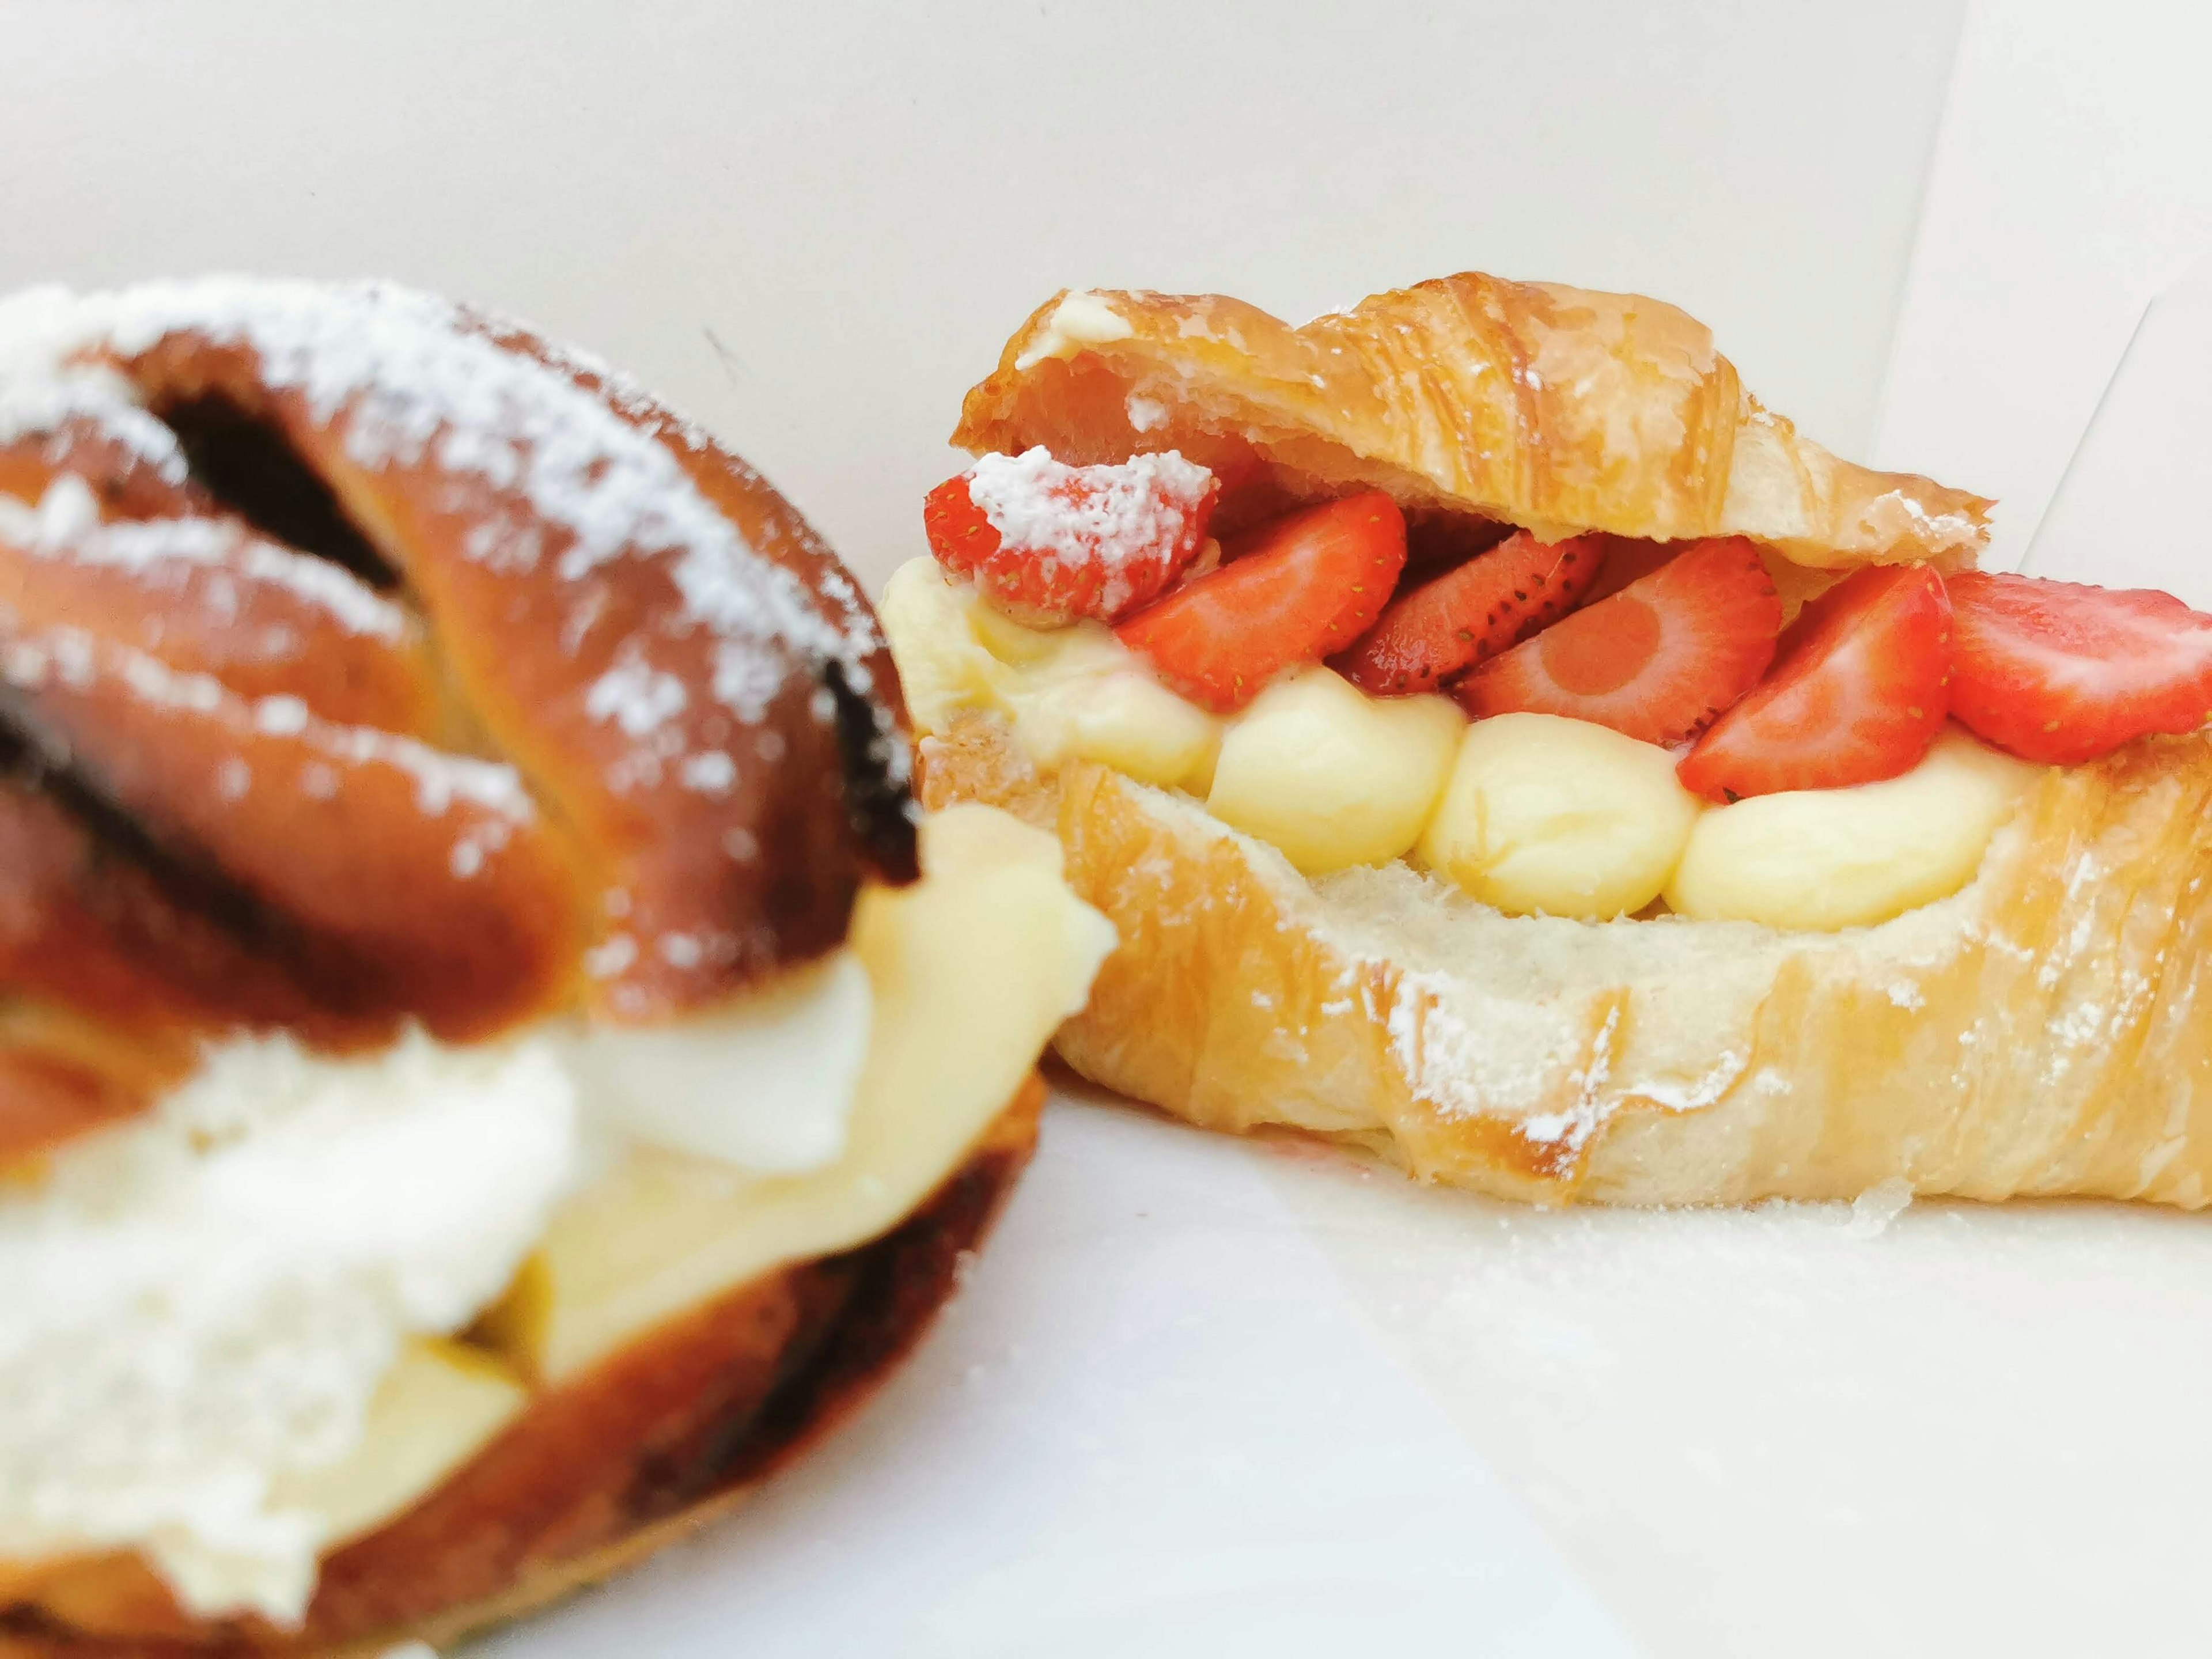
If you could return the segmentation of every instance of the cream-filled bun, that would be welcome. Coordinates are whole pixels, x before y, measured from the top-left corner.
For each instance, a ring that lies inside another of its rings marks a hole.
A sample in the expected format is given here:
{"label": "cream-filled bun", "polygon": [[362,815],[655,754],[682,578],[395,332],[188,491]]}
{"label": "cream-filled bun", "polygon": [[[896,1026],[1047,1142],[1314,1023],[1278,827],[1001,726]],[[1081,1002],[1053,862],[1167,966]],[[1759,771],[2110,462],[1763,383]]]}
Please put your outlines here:
{"label": "cream-filled bun", "polygon": [[623,1565],[726,1501],[848,1410],[917,1338],[1029,1154],[1041,1092],[1033,1065],[1054,1028],[1082,1005],[1112,930],[1063,884],[1056,842],[983,805],[917,823],[899,684],[869,606],[819,538],[745,464],[600,363],[495,316],[390,287],[215,280],[0,301],[0,1653],[87,1656],[365,1652],[507,1617]]}

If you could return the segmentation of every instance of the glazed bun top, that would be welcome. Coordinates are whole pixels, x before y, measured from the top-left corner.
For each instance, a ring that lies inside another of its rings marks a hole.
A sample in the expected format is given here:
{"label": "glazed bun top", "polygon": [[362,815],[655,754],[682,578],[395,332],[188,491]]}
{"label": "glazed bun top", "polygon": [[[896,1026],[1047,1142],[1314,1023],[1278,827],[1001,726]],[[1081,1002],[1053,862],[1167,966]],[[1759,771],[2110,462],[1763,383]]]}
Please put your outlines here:
{"label": "glazed bun top", "polygon": [[444,1039],[480,1039],[555,1009],[635,1024],[682,1018],[842,943],[860,882],[911,878],[915,856],[902,711],[889,655],[859,588],[798,514],[746,465],[599,362],[498,318],[395,287],[211,279],[82,295],[42,289],[0,301],[0,1161],[114,1113],[185,1070],[210,1033],[285,1028],[324,1048],[374,1047],[414,1020]]}

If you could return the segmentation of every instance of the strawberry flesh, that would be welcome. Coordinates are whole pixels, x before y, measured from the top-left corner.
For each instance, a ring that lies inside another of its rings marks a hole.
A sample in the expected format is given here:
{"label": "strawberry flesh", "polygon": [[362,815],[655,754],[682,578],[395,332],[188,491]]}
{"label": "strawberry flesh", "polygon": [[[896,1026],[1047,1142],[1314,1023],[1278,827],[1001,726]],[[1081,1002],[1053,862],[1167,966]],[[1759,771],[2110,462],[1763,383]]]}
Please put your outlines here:
{"label": "strawberry flesh", "polygon": [[2044,763],[2072,764],[2095,759],[2143,735],[2196,732],[2212,716],[2212,618],[2163,592],[2110,589],[1997,573],[1964,572],[1948,580],[1954,611],[1953,713],[1978,737],[2020,757]]}
{"label": "strawberry flesh", "polygon": [[1641,539],[1607,532],[1595,532],[1592,537],[1601,550],[1602,559],[1597,577],[1583,599],[1584,605],[1594,605],[1648,575],[1680,553],[1690,544]]}
{"label": "strawberry flesh", "polygon": [[1396,503],[1382,492],[1368,492],[1302,511],[1270,523],[1226,552],[1226,562],[1208,575],[1186,582],[1117,627],[1116,635],[1179,693],[1216,712],[1228,713],[1246,704],[1286,668],[1334,654],[1370,629],[1388,600],[1406,562],[1405,523]]}
{"label": "strawberry flesh", "polygon": [[1894,777],[1913,768],[1925,754],[1946,720],[1952,609],[1941,577],[1925,565],[1863,568],[1808,605],[1783,638],[1773,672],[1713,724],[1677,769],[1685,788],[1717,802],[1790,790],[1838,788]]}
{"label": "strawberry flesh", "polygon": [[1755,545],[1738,537],[1698,542],[1614,594],[1574,613],[1476,668],[1456,689],[1460,702],[1477,718],[1510,712],[1541,712],[1592,721],[1644,741],[1671,744],[1689,738],[1755,685],[1772,659],[1782,623],[1781,604]]}
{"label": "strawberry flesh", "polygon": [[1496,547],[1393,599],[1372,628],[1355,641],[1335,666],[1361,689],[1376,696],[1407,696],[1433,691],[1443,682],[1564,617],[1597,577],[1601,559],[1595,538],[1574,538],[1553,545],[1520,531]]}

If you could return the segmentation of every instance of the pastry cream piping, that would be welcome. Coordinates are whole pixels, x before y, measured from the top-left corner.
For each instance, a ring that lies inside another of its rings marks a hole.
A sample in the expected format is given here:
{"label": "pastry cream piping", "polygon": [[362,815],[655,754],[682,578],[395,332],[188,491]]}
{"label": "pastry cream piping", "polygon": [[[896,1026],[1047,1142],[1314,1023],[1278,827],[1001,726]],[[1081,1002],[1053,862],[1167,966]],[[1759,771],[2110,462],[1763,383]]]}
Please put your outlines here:
{"label": "pastry cream piping", "polygon": [[[1965,885],[2014,799],[1991,782],[2004,759],[1954,732],[1903,779],[1862,788],[1796,792],[1710,811],[1678,786],[1674,754],[1583,721],[1513,714],[1467,726],[1445,698],[1373,699],[1319,665],[1287,674],[1237,715],[1219,720],[1170,690],[1106,629],[1090,623],[1046,632],[1013,622],[921,557],[893,574],[881,610],[920,731],[939,734],[970,710],[1000,714],[1030,760],[1048,772],[1077,757],[1202,799],[1215,818],[1272,845],[1308,876],[1321,876],[1407,854],[1503,912],[1603,920],[1639,910],[1663,891],[1677,912],[1819,932],[1884,921]],[[1849,843],[1878,834],[1877,857],[1853,860]],[[1987,760],[1980,768],[1953,764],[1962,744]],[[1736,851],[1717,861],[1698,849],[1725,841]]]}
{"label": "pastry cream piping", "polygon": [[1025,752],[1048,768],[1073,758],[1092,759],[1145,782],[1202,791],[1210,781],[1223,730],[1220,720],[1170,691],[1102,624],[1085,622],[1059,629],[1030,629],[989,608],[969,589],[946,581],[932,560],[914,560],[895,573],[884,592],[880,615],[899,654],[902,681],[916,728],[925,733],[944,731],[965,709],[996,710],[1012,720]]}

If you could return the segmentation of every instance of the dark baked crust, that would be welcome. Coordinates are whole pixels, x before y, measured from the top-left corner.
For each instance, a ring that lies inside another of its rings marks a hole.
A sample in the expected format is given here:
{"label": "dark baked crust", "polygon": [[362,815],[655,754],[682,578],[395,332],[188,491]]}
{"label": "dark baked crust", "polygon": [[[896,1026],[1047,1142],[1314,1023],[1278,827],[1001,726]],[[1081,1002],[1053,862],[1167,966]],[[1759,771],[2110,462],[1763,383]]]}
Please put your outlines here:
{"label": "dark baked crust", "polygon": [[1033,1149],[1044,1088],[1034,1075],[957,1170],[900,1227],[854,1251],[795,1266],[738,1288],[650,1334],[574,1382],[543,1395],[518,1422],[415,1510],[328,1559],[304,1630],[281,1633],[252,1621],[213,1625],[184,1618],[158,1580],[131,1557],[88,1566],[40,1592],[47,1604],[0,1611],[0,1659],[243,1659],[362,1652],[417,1637],[439,1644],[538,1607],[612,1573],[716,1514],[850,1414],[917,1341],[957,1284],[961,1260],[979,1245]]}

